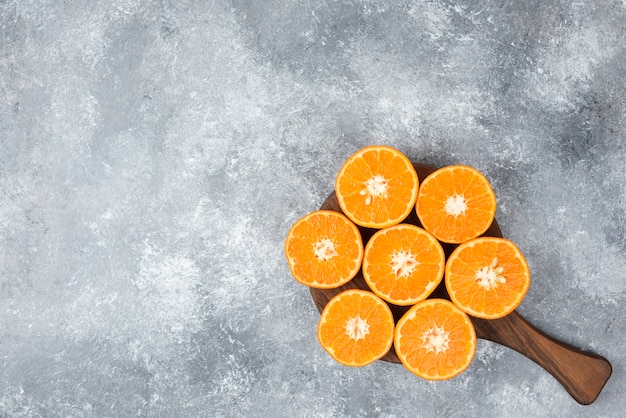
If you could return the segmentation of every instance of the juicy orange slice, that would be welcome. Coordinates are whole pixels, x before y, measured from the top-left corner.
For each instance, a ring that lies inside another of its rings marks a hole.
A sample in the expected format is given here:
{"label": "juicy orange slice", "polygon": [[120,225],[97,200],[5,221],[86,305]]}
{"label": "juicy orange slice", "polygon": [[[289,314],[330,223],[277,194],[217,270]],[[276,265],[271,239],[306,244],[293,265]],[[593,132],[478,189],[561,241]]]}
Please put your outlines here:
{"label": "juicy orange slice", "polygon": [[413,165],[405,155],[396,149],[386,146],[370,146],[362,149],[348,158],[338,173],[335,184],[335,189],[338,201],[342,210],[352,221],[358,225],[371,228],[385,228],[399,223],[409,215],[416,201],[418,189],[418,177]]}
{"label": "juicy orange slice", "polygon": [[517,246],[512,242],[503,238],[483,237],[471,240],[458,246],[449,257],[446,264],[445,277],[445,284],[451,299],[457,306],[467,313],[473,316],[488,319],[500,318],[515,310],[521,302],[530,287],[530,273],[528,265],[523,255]]}
{"label": "juicy orange slice", "polygon": [[416,211],[422,226],[441,241],[448,243],[461,243],[481,235],[488,229],[494,219],[496,211],[496,198],[488,180],[477,170],[468,166],[457,165],[440,168],[428,176],[421,184],[416,205]]}
{"label": "juicy orange slice", "polygon": [[390,309],[387,304],[371,292],[358,289],[353,289],[342,292],[330,300],[324,308],[320,317],[317,334],[320,343],[330,356],[340,363],[349,366],[363,366],[371,363],[383,357],[389,350],[393,342],[394,320]]}
{"label": "juicy orange slice", "polygon": [[429,299],[418,303],[408,310],[398,322],[395,330],[394,345],[397,354],[403,365],[410,371],[423,378],[431,380],[443,380],[452,378],[467,369],[471,363],[476,350],[476,336],[474,328],[469,317],[449,301],[442,299]]}
{"label": "juicy orange slice", "polygon": [[440,244],[434,236],[423,229],[409,224],[400,224],[376,232],[366,245],[362,269],[364,278],[372,291],[385,300],[396,305],[404,306],[413,304],[426,298],[437,286],[442,281],[445,265],[445,257],[444,252]]}
{"label": "juicy orange slice", "polygon": [[285,252],[292,275],[299,282],[310,287],[321,288],[333,288],[338,287],[350,281],[360,269],[364,250],[361,236],[359,230],[349,219],[339,212],[321,210],[310,213],[299,220],[293,225],[288,233],[285,243]]}

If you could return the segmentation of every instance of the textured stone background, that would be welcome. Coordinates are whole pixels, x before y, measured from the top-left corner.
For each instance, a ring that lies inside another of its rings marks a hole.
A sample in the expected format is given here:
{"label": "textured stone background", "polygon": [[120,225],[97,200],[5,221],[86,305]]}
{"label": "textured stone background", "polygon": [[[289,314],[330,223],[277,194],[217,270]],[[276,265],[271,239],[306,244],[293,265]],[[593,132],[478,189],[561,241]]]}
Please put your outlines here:
{"label": "textured stone background", "polygon": [[[336,1],[224,0],[98,1],[0,0],[0,416],[100,416],[619,416],[624,406],[626,310],[626,2],[385,0]],[[463,163],[480,168],[492,182],[499,202],[497,217],[505,235],[517,242],[528,258],[534,280],[519,312],[553,337],[609,358],[615,373],[594,405],[579,406],[550,375],[516,352],[479,340],[477,356],[467,372],[448,382],[425,382],[396,365],[380,362],[358,370],[337,365],[318,345],[315,332],[318,315],[307,290],[292,279],[281,251],[290,224],[323,202],[344,159],[361,147],[373,143],[393,144],[414,160],[435,165]]]}

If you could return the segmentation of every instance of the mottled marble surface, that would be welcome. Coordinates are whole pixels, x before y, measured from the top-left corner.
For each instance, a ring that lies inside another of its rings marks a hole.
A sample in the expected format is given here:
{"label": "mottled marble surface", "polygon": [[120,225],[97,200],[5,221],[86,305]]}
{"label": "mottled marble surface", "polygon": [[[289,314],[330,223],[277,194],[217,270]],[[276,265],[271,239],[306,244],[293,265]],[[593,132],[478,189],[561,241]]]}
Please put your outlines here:
{"label": "mottled marble surface", "polygon": [[[14,417],[48,416],[312,416],[619,416],[623,411],[626,385],[623,337],[626,333],[626,2],[622,1],[311,1],[152,1],[0,0],[0,415]],[[322,204],[344,159],[361,147],[373,143],[393,144],[415,161],[437,165],[460,163],[476,166],[490,178],[499,199],[497,217],[505,236],[515,241],[526,254],[534,282],[518,311],[553,337],[609,358],[614,374],[594,405],[580,407],[549,374],[515,352],[481,340],[469,371],[448,382],[425,382],[397,365],[381,362],[356,370],[335,364],[317,343],[315,331],[318,314],[306,289],[291,278],[283,253],[283,240],[291,223]]]}

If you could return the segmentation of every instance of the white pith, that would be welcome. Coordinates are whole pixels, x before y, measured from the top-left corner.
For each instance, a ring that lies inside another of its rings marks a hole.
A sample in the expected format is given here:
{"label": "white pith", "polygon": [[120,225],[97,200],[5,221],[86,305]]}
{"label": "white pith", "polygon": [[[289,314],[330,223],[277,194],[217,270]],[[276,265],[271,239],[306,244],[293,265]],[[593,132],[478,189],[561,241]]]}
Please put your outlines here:
{"label": "white pith", "polygon": [[496,256],[492,262],[489,266],[481,267],[476,273],[476,283],[478,284],[487,290],[491,289],[501,284],[506,282],[506,278],[502,274],[504,271],[503,267],[498,267],[498,260]]}
{"label": "white pith", "polygon": [[467,204],[465,198],[461,195],[456,194],[447,198],[445,204],[445,210],[448,215],[454,216],[458,216],[464,214],[467,208]]}
{"label": "white pith", "polygon": [[370,333],[369,328],[369,324],[363,319],[358,315],[355,317],[353,317],[347,320],[345,326],[346,334],[351,338],[357,341],[360,339],[364,339],[366,335]]}
{"label": "white pith", "polygon": [[405,276],[409,276],[415,269],[418,263],[414,255],[409,252],[401,250],[393,253],[391,257],[391,267],[397,278]]}
{"label": "white pith", "polygon": [[364,183],[365,185],[365,189],[361,190],[360,195],[362,196],[366,196],[365,204],[367,205],[371,204],[372,198],[375,197],[387,197],[387,188],[388,180],[381,175],[375,175]]}
{"label": "white pith", "polygon": [[328,238],[324,238],[313,244],[313,250],[316,257],[323,261],[329,260],[337,255],[334,243]]}
{"label": "white pith", "polygon": [[434,327],[427,330],[423,333],[422,338],[422,346],[429,352],[435,352],[436,355],[441,352],[445,352],[449,347],[449,333],[444,330],[436,325]]}

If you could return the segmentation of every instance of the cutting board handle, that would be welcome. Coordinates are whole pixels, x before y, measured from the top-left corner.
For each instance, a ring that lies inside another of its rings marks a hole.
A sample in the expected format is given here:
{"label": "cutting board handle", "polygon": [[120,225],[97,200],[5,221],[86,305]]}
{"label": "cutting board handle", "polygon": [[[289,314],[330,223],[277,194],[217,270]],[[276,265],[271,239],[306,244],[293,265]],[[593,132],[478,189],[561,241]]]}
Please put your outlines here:
{"label": "cutting board handle", "polygon": [[473,319],[477,333],[482,337],[510,348],[529,358],[542,367],[558,380],[571,396],[580,404],[587,405],[593,403],[611,375],[612,367],[608,360],[600,356],[571,347],[546,335],[528,322],[519,313],[515,311],[505,317],[495,320],[489,320]]}

